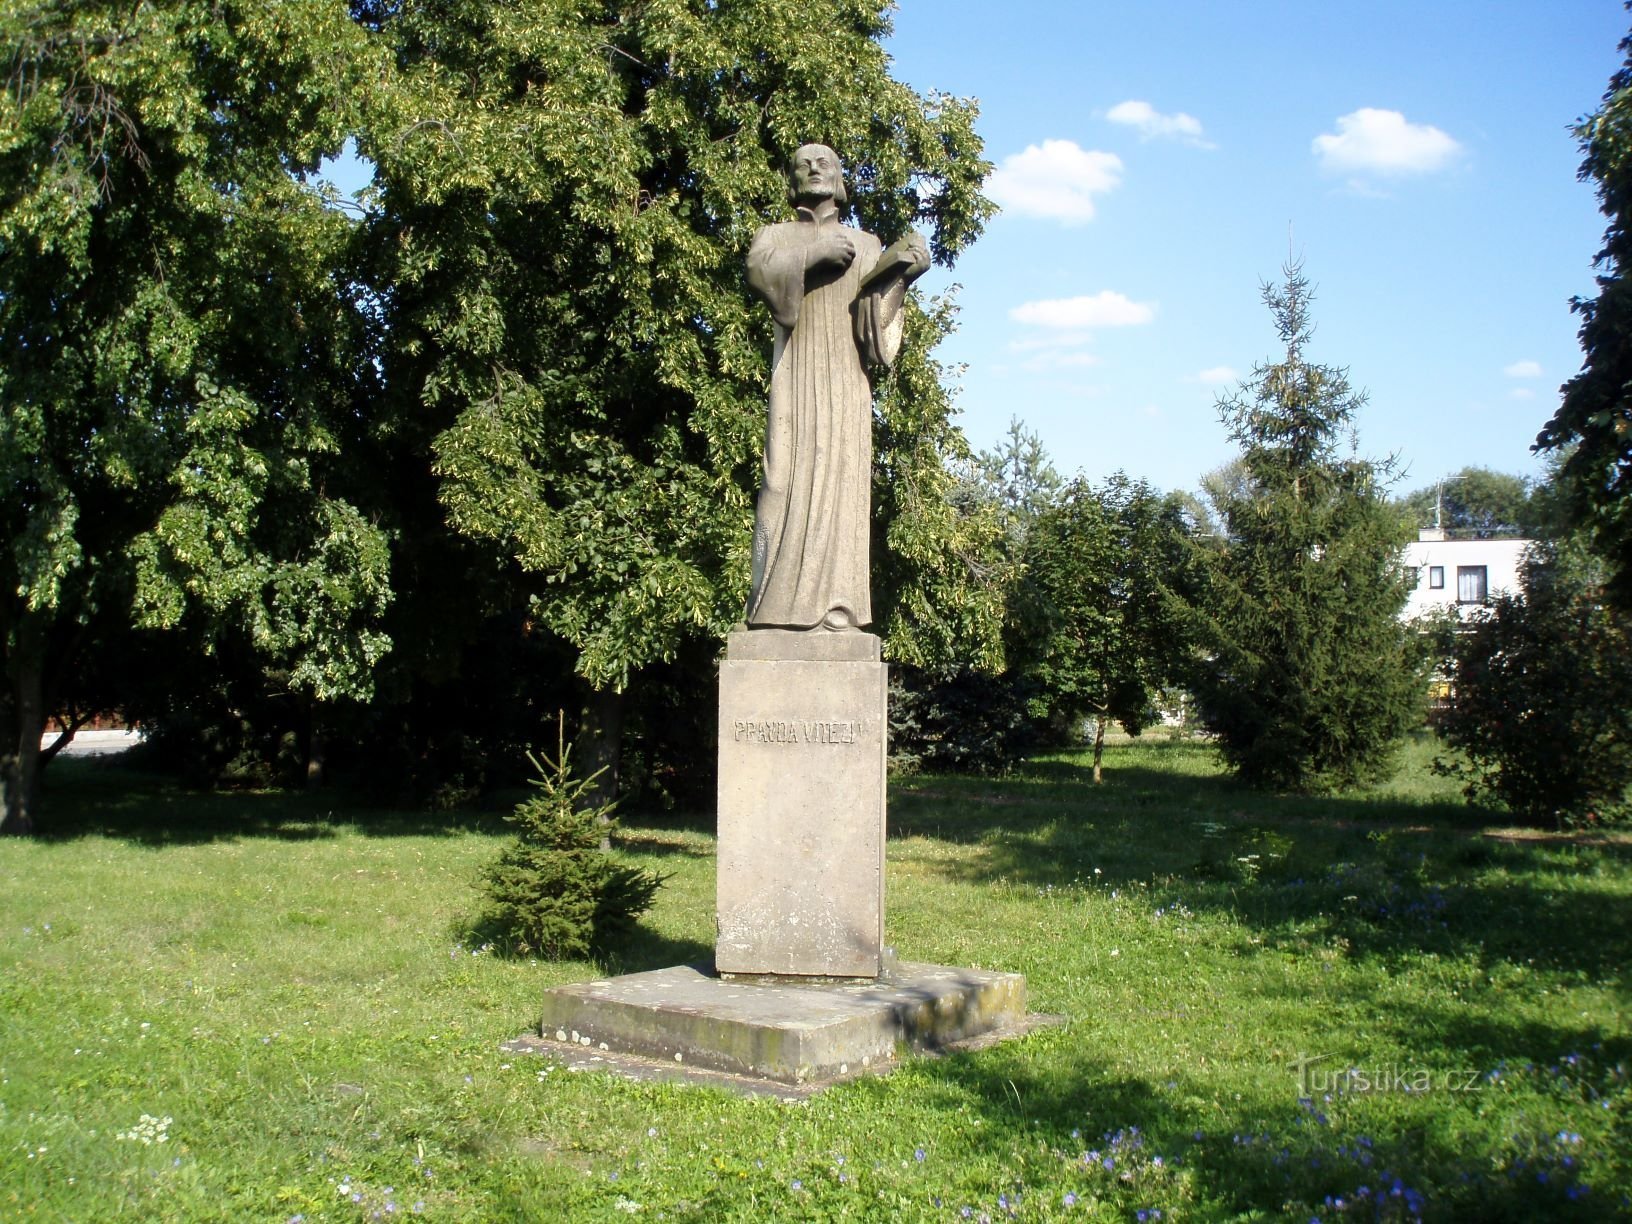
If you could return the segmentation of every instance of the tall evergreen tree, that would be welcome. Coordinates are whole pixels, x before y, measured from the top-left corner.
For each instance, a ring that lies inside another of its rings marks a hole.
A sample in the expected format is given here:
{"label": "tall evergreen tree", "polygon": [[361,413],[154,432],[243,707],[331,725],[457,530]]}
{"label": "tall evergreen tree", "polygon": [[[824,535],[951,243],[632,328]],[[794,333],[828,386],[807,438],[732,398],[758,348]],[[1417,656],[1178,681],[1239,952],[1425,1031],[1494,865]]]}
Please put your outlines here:
{"label": "tall evergreen tree", "polygon": [[1579,336],[1585,359],[1581,371],[1565,385],[1560,406],[1537,437],[1536,448],[1565,456],[1554,480],[1576,528],[1583,530],[1611,569],[1607,591],[1623,608],[1632,609],[1632,396],[1627,393],[1632,381],[1632,274],[1632,36],[1619,44],[1626,61],[1611,79],[1600,109],[1575,129],[1585,157],[1579,175],[1596,181],[1601,210],[1608,219],[1603,246],[1597,256],[1599,293],[1596,299],[1577,298],[1572,307],[1582,318]]}
{"label": "tall evergreen tree", "polygon": [[1262,288],[1285,353],[1280,360],[1259,364],[1235,392],[1219,399],[1220,418],[1241,450],[1241,479],[1213,490],[1226,538],[1223,548],[1198,552],[1208,579],[1198,618],[1202,645],[1192,684],[1202,719],[1215,734],[1225,760],[1251,785],[1299,791],[1376,780],[1402,734],[1420,713],[1423,693],[1411,640],[1398,616],[1408,596],[1399,559],[1405,529],[1383,492],[1387,468],[1353,456],[1352,422],[1365,397],[1351,388],[1345,370],[1309,362],[1311,288],[1297,262],[1284,268],[1284,283]]}

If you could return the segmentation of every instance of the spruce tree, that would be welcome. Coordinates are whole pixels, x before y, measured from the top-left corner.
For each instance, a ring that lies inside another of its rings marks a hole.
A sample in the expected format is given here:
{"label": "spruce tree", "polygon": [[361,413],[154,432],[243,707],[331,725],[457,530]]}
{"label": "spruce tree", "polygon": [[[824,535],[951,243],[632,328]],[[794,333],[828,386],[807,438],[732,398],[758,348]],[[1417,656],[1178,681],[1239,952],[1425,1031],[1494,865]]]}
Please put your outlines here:
{"label": "spruce tree", "polygon": [[537,776],[529,780],[538,792],[518,805],[506,819],[518,830],[515,840],[482,873],[487,906],[475,930],[499,941],[507,950],[554,959],[572,958],[611,948],[631,932],[640,915],[649,908],[666,876],[616,861],[605,847],[613,826],[612,805],[593,796],[597,776],[580,777],[573,771],[563,726],[558,732],[557,755],[542,762],[529,754]]}
{"label": "spruce tree", "polygon": [[1312,288],[1295,261],[1284,268],[1284,283],[1262,288],[1285,351],[1282,359],[1257,365],[1248,379],[1218,402],[1221,419],[1241,451],[1242,479],[1220,493],[1218,506],[1227,538],[1221,548],[1201,554],[1209,581],[1198,606],[1201,647],[1192,683],[1200,712],[1226,760],[1248,784],[1283,790],[1314,790],[1378,780],[1401,736],[1420,715],[1423,688],[1414,637],[1399,618],[1407,596],[1400,560],[1405,525],[1384,496],[1391,465],[1360,459],[1354,452],[1353,421],[1366,396],[1350,387],[1346,370],[1311,363],[1304,354],[1311,336]]}

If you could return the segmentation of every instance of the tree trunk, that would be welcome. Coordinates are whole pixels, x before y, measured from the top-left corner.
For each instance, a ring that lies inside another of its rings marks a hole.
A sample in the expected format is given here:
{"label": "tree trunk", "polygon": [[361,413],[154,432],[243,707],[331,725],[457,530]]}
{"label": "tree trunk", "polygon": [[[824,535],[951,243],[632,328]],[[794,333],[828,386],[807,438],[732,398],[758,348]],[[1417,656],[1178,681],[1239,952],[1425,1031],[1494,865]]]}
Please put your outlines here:
{"label": "tree trunk", "polygon": [[1106,714],[1098,714],[1096,718],[1096,726],[1093,761],[1093,782],[1097,785],[1102,783],[1102,760],[1107,718]]}
{"label": "tree trunk", "polygon": [[45,620],[38,613],[24,613],[16,629],[16,650],[9,669],[10,701],[14,718],[10,740],[1,750],[0,766],[0,832],[27,836],[33,832],[38,800],[41,754],[40,749],[45,720],[43,689],[44,670]]}
{"label": "tree trunk", "polygon": [[307,703],[307,733],[305,759],[305,787],[309,790],[321,789],[325,782],[326,739],[323,726],[322,707],[315,700]]}
{"label": "tree trunk", "polygon": [[[588,796],[595,804],[610,804],[617,798],[624,702],[624,693],[608,688],[595,688],[583,683],[578,742],[580,768],[583,776],[597,778]],[[602,836],[602,850],[610,849],[610,836]]]}

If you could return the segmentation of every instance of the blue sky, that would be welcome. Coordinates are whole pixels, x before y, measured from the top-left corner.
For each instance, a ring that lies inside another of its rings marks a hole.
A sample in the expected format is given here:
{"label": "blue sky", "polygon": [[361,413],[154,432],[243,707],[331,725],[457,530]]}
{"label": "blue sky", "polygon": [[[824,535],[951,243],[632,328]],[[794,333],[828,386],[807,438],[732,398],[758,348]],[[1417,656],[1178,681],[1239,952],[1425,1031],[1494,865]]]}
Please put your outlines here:
{"label": "blue sky", "polygon": [[896,76],[914,86],[980,99],[979,131],[998,170],[988,190],[1006,209],[950,273],[936,269],[920,285],[935,293],[957,283],[962,325],[938,355],[962,366],[959,421],[976,447],[992,446],[1016,415],[1038,433],[1062,472],[1100,478],[1119,468],[1166,489],[1188,488],[1234,453],[1216,416],[1215,397],[1278,348],[1258,287],[1295,252],[1317,289],[1312,360],[1342,366],[1371,399],[1358,418],[1360,452],[1400,459],[1403,493],[1471,463],[1530,476],[1541,470],[1528,448],[1580,360],[1570,298],[1595,293],[1592,264],[1604,228],[1570,128],[1600,100],[1630,20],[1617,0],[1377,0],[1364,4],[1149,0],[1128,5],[1045,0],[902,0],[889,46]]}

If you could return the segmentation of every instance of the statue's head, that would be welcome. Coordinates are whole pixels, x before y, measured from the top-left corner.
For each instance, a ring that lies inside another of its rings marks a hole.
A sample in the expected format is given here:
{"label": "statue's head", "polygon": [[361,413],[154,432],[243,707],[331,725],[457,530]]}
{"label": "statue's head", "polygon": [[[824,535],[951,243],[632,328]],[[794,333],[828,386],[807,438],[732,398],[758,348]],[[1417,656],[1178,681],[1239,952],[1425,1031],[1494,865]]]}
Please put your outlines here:
{"label": "statue's head", "polygon": [[840,205],[847,203],[843,166],[837,154],[828,146],[813,143],[801,146],[794,155],[789,170],[789,199],[795,203],[828,198]]}

